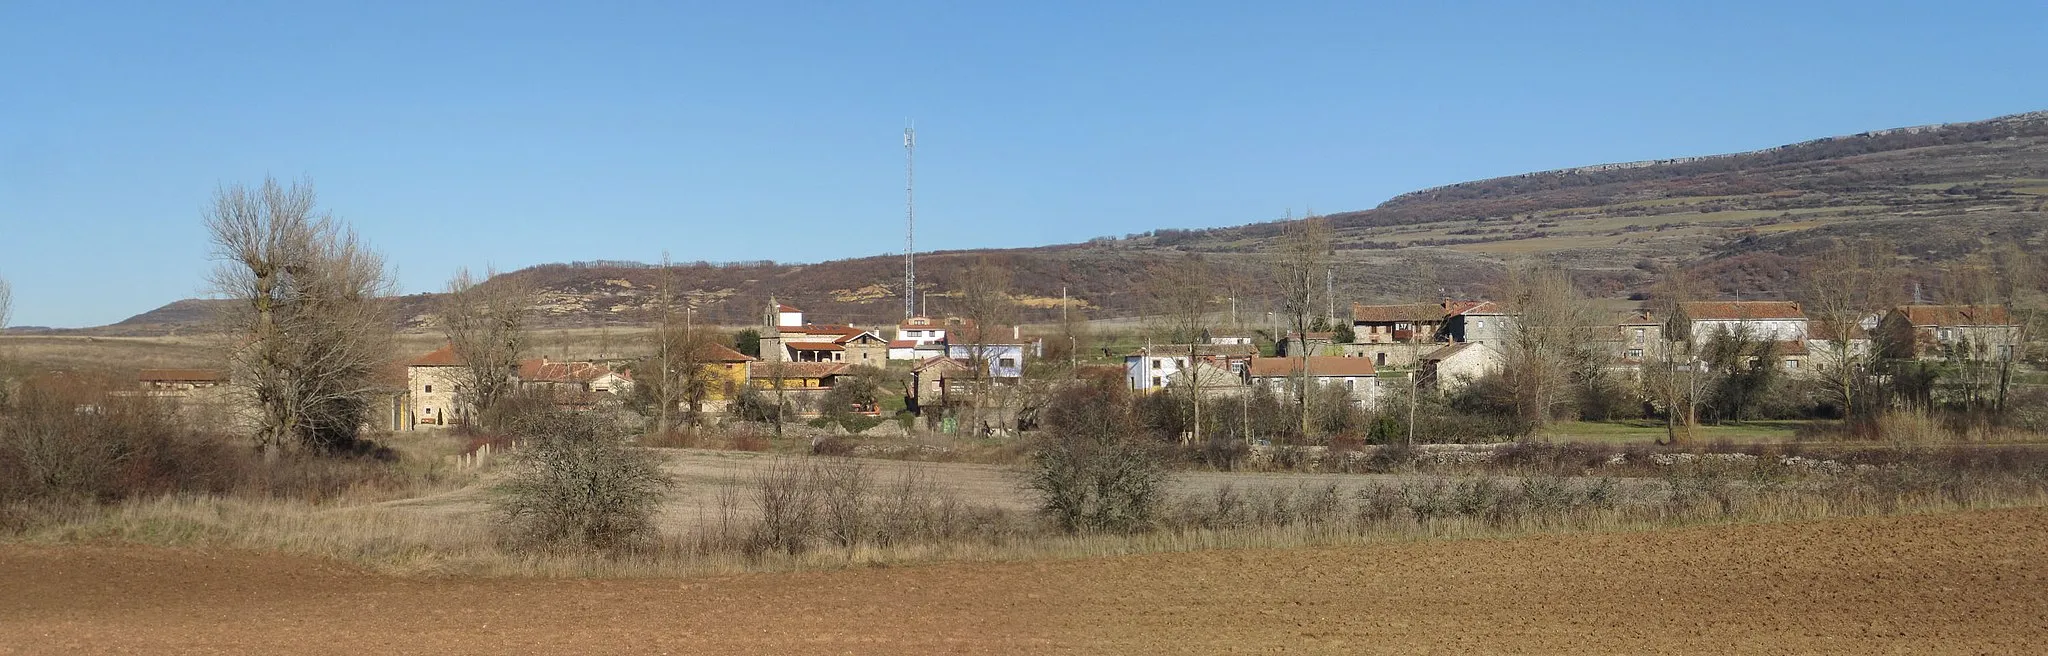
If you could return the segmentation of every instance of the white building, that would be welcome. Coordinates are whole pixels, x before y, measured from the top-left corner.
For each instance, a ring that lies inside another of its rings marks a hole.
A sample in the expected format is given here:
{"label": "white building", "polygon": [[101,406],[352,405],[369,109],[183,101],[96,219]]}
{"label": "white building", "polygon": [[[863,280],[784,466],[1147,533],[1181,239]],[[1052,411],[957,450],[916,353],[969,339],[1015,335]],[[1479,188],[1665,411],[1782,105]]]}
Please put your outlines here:
{"label": "white building", "polygon": [[[1310,382],[1320,385],[1337,385],[1343,387],[1361,407],[1370,407],[1378,401],[1383,391],[1382,383],[1372,362],[1365,358],[1350,358],[1338,356],[1311,356],[1306,358]],[[1247,371],[1251,385],[1263,385],[1285,398],[1300,384],[1303,360],[1299,357],[1257,357],[1250,360]]]}
{"label": "white building", "polygon": [[1805,341],[1809,337],[1808,320],[1799,303],[1787,301],[1716,301],[1681,303],[1679,308],[1690,331],[1690,339],[1697,349],[1718,333],[1735,334],[1742,330],[1755,339],[1786,342]]}
{"label": "white building", "polygon": [[1126,381],[1130,389],[1149,392],[1161,389],[1169,385],[1174,375],[1189,366],[1188,358],[1192,350],[1197,358],[1220,363],[1225,368],[1240,375],[1257,352],[1256,347],[1249,344],[1207,344],[1195,346],[1191,349],[1190,345],[1161,345],[1142,348],[1125,356]]}

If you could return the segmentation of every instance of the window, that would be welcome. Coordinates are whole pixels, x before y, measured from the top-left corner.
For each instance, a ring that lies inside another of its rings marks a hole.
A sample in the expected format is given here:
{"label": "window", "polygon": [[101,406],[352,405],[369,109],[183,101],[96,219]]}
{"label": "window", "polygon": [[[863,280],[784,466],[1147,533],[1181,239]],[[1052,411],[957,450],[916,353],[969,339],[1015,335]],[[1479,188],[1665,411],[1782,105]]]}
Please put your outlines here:
{"label": "window", "polygon": [[1952,338],[1952,333],[1950,329],[1946,328],[1939,329],[1939,340],[1944,341],[1950,341]]}
{"label": "window", "polygon": [[1385,367],[1387,364],[1387,353],[1382,352],[1375,355],[1375,365],[1379,367]]}
{"label": "window", "polygon": [[1153,376],[1151,380],[1152,387],[1161,387],[1161,378],[1157,376]]}
{"label": "window", "polygon": [[2013,353],[2013,347],[2010,345],[2001,345],[1997,347],[1998,358],[2003,361],[2008,361],[2012,359]]}
{"label": "window", "polygon": [[1784,368],[1790,370],[1795,370],[1799,368],[1799,361],[1795,359],[1786,359],[1784,362]]}
{"label": "window", "polygon": [[434,415],[434,408],[429,407],[424,409],[424,414],[429,415]]}
{"label": "window", "polygon": [[1163,360],[1155,358],[1151,360],[1151,365],[1154,370],[1163,368]]}
{"label": "window", "polygon": [[1016,362],[1015,358],[1005,357],[999,359],[999,367],[1004,368],[1013,368],[1016,366]]}
{"label": "window", "polygon": [[1345,384],[1346,391],[1355,391],[1355,379],[1349,378],[1344,380]]}
{"label": "window", "polygon": [[424,389],[424,393],[433,393],[433,385],[426,385]]}
{"label": "window", "polygon": [[1641,359],[1644,355],[1644,350],[1639,348],[1635,349],[1627,349],[1627,357],[1631,359]]}
{"label": "window", "polygon": [[1634,339],[1638,344],[1645,340],[1646,334],[1646,329],[1642,328],[1636,328],[1632,331]]}

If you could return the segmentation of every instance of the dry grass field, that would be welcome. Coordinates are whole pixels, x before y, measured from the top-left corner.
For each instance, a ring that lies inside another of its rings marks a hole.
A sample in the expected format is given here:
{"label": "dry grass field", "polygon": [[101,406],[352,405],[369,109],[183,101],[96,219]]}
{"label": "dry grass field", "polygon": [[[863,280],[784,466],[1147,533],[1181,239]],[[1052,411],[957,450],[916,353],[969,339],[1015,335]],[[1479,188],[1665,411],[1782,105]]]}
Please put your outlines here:
{"label": "dry grass field", "polygon": [[1278,550],[1244,549],[1033,562],[981,563],[679,578],[574,580],[392,576],[330,561],[247,551],[70,546],[0,546],[0,654],[165,653],[612,653],[855,654],[970,653],[1717,654],[2033,654],[2048,637],[2048,510],[2024,509],[1627,532]]}

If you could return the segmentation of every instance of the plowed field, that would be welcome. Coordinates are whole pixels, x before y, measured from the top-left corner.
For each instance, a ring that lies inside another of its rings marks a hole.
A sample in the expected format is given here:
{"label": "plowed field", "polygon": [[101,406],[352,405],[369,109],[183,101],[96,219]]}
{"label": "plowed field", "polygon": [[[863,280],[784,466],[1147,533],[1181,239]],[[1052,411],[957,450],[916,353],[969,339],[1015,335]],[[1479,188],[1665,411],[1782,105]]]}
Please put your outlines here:
{"label": "plowed field", "polygon": [[344,565],[266,554],[88,547],[0,547],[0,653],[822,653],[1450,653],[2021,654],[2048,651],[2048,509],[1941,515],[1340,548],[1218,551],[1050,562],[969,564],[666,580],[419,579],[370,575]]}

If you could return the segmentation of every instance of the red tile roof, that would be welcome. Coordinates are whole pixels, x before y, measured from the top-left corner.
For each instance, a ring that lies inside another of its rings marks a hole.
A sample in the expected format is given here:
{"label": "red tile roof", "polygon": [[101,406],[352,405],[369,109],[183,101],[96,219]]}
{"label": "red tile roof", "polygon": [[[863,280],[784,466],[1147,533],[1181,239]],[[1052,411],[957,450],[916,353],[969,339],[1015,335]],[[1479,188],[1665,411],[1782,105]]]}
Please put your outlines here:
{"label": "red tile roof", "polygon": [[[1351,377],[1376,376],[1376,369],[1369,358],[1352,358],[1336,356],[1312,356],[1307,358],[1309,375],[1313,377]],[[1301,368],[1301,359],[1292,357],[1256,357],[1251,360],[1249,371],[1252,377],[1269,377],[1299,375]]]}
{"label": "red tile roof", "polygon": [[228,376],[224,371],[207,369],[143,369],[138,374],[138,381],[143,382],[174,383],[219,383],[228,381]]}
{"label": "red tile roof", "polygon": [[892,349],[901,348],[913,348],[920,343],[916,340],[896,340],[889,342],[888,346]]}
{"label": "red tile roof", "polygon": [[455,354],[452,343],[414,359],[406,364],[410,367],[449,366],[463,366],[463,360]]}
{"label": "red tile roof", "polygon": [[1791,340],[1789,341],[1777,341],[1775,351],[1777,355],[1784,356],[1805,356],[1810,354],[1806,342],[1802,340]]}
{"label": "red tile roof", "polygon": [[1470,342],[1459,342],[1449,344],[1421,357],[1423,360],[1434,361],[1440,361],[1448,359],[1467,349],[1476,345],[1476,343]]}
{"label": "red tile roof", "polygon": [[740,362],[757,361],[755,357],[745,355],[731,348],[715,343],[699,343],[694,357],[699,361],[704,362],[735,363]]}
{"label": "red tile roof", "polygon": [[1419,304],[1384,305],[1372,305],[1352,304],[1353,322],[1362,323],[1432,322],[1442,320],[1445,315],[1444,308],[1435,304],[1423,303]]}
{"label": "red tile roof", "polygon": [[[1837,331],[1834,323],[1820,320],[1814,320],[1809,323],[1808,333],[1811,338],[1821,340],[1833,340],[1837,338]],[[1848,325],[1848,340],[1863,339],[1868,337],[1867,331],[1860,324],[1852,323]]]}
{"label": "red tile roof", "polygon": [[781,332],[814,335],[857,335],[866,331],[851,326],[822,324],[808,324],[803,326],[783,326],[777,327]]}
{"label": "red tile roof", "polygon": [[1712,301],[1708,302],[1686,302],[1680,304],[1681,311],[1692,321],[1716,320],[1721,321],[1787,320],[1805,319],[1805,315],[1799,303],[1788,301]]}
{"label": "red tile roof", "polygon": [[846,363],[797,363],[783,362],[762,364],[752,368],[750,378],[758,379],[823,378],[843,374],[853,366]]}
{"label": "red tile roof", "polygon": [[794,351],[843,351],[844,347],[841,344],[832,342],[785,342],[786,347]]}
{"label": "red tile roof", "polygon": [[1906,305],[1898,308],[1911,325],[1920,327],[1933,326],[2000,326],[2015,325],[2006,309],[2000,306],[1942,305]]}
{"label": "red tile roof", "polygon": [[586,383],[593,381],[608,374],[616,373],[608,366],[602,364],[589,362],[551,362],[544,358],[521,361],[518,368],[518,377],[523,382]]}
{"label": "red tile roof", "polygon": [[777,312],[800,312],[800,310],[792,306],[785,304],[777,304]]}
{"label": "red tile roof", "polygon": [[1446,301],[1443,306],[1444,316],[1456,316],[1468,314],[1504,314],[1504,308],[1491,301]]}

